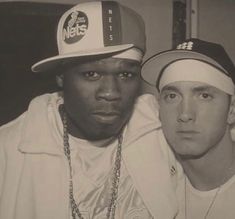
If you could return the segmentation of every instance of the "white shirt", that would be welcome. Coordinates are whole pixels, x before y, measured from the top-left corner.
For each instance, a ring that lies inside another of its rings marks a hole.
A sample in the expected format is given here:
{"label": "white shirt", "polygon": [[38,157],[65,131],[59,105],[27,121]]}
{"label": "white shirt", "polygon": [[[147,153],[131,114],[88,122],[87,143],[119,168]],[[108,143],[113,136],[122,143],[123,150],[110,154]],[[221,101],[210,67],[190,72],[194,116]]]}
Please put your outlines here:
{"label": "white shirt", "polygon": [[[206,219],[235,219],[235,176],[234,176],[219,188],[208,191],[200,191],[194,188],[190,183],[188,179],[186,179],[186,184],[184,177],[180,182],[177,193],[179,201],[180,209],[179,213],[176,219],[204,219],[206,214],[209,208],[208,214]],[[185,218],[185,209],[187,213],[187,218]],[[186,194],[185,191],[185,183],[186,185]],[[184,205],[186,200],[186,206]],[[212,201],[214,203],[211,205]]]}
{"label": "white shirt", "polygon": [[[69,135],[69,141],[71,154],[73,185],[74,198],[84,219],[106,219],[106,216],[110,202],[113,172],[117,148],[118,144],[117,139],[106,147],[102,147],[102,141],[91,142],[86,140],[77,138]],[[133,184],[132,180],[125,167],[122,161],[121,168],[121,174],[120,178],[115,218],[120,219],[149,219],[153,218],[148,211]],[[59,113],[56,110],[48,115],[52,116],[50,118],[55,130],[55,137],[60,141],[63,134],[63,129]],[[57,108],[62,103],[62,99],[59,99],[57,103]]]}

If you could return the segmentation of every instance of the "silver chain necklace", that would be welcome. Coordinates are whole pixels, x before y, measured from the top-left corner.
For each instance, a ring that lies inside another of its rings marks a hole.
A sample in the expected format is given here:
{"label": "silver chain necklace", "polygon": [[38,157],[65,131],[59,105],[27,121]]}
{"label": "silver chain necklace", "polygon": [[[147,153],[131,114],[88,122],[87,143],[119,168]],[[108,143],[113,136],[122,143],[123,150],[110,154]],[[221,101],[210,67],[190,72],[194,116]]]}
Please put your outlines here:
{"label": "silver chain necklace", "polygon": [[[63,137],[64,151],[65,155],[67,158],[69,166],[69,197],[71,209],[72,217],[74,219],[76,219],[76,215],[79,219],[85,219],[82,215],[74,198],[73,191],[73,184],[72,169],[72,165],[69,141],[69,139],[67,121],[67,116],[64,107],[64,105],[61,105],[62,118],[63,126]],[[112,182],[111,193],[111,197],[106,216],[107,219],[114,219],[115,217],[116,204],[118,195],[118,191],[120,178],[121,168],[121,162],[122,144],[123,138],[121,133],[118,137],[118,143],[113,173]]]}

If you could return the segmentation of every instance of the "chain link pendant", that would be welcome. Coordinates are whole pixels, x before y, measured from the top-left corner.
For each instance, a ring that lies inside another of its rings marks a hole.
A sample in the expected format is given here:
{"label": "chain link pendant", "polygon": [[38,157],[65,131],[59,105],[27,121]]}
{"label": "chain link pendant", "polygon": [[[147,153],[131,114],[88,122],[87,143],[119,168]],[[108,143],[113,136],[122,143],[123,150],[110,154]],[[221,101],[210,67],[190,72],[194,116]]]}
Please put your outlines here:
{"label": "chain link pendant", "polygon": [[[64,105],[60,105],[61,114],[62,114],[63,131],[63,135],[64,153],[67,158],[69,166],[69,195],[71,210],[72,218],[75,219],[84,219],[73,196],[73,188],[72,167],[72,163],[70,153],[69,136],[68,132],[67,117],[64,107]],[[117,201],[119,184],[121,171],[121,162],[122,144],[123,138],[121,133],[118,137],[118,143],[115,160],[114,167],[112,184],[111,191],[111,197],[110,202],[107,209],[107,219],[115,219],[116,201]]]}

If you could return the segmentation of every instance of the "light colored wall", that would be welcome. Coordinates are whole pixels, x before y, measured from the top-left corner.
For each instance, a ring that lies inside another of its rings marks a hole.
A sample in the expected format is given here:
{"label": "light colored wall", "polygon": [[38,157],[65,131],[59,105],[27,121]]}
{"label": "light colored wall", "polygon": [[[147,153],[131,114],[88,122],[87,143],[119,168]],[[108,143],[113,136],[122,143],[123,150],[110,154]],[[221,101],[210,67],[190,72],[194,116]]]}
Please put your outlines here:
{"label": "light colored wall", "polygon": [[198,36],[203,39],[216,42],[223,44],[226,50],[232,59],[235,64],[235,0],[199,0],[199,8],[198,12],[199,17],[198,24]]}

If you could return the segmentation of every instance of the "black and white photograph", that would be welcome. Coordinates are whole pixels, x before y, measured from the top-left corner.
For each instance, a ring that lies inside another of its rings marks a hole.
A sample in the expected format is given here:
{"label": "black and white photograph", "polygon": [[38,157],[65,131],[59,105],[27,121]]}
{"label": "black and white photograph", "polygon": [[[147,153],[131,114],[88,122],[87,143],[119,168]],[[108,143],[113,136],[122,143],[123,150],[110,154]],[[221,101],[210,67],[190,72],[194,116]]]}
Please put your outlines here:
{"label": "black and white photograph", "polygon": [[235,0],[46,0],[0,0],[0,197],[0,219],[235,219],[235,214],[235,31]]}

